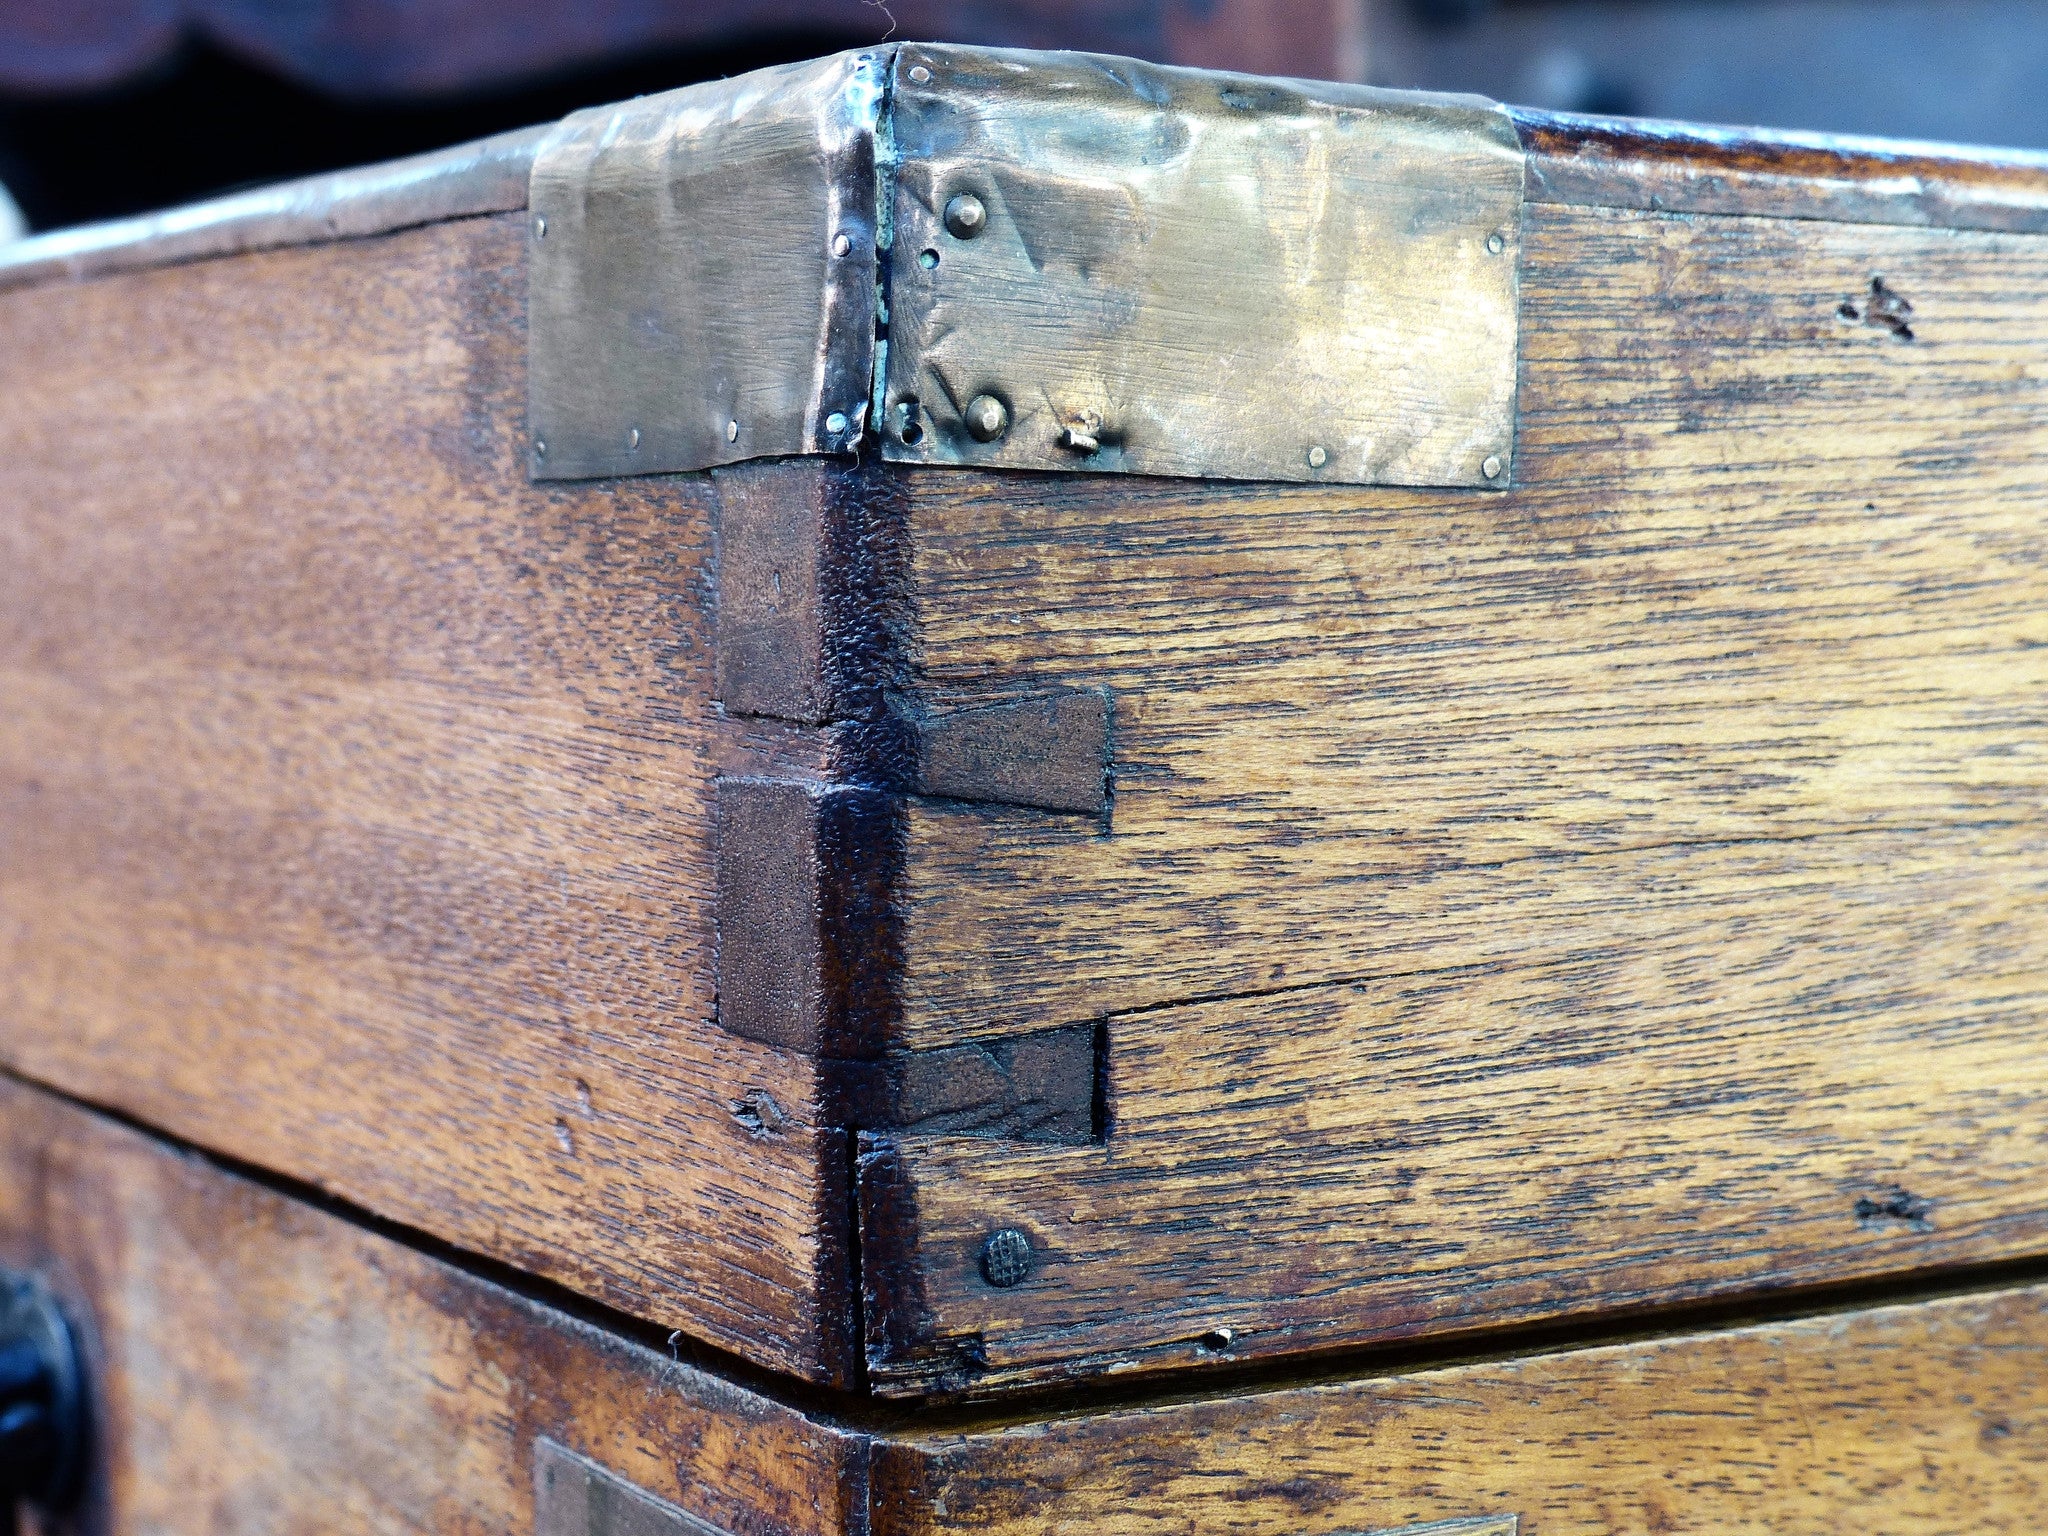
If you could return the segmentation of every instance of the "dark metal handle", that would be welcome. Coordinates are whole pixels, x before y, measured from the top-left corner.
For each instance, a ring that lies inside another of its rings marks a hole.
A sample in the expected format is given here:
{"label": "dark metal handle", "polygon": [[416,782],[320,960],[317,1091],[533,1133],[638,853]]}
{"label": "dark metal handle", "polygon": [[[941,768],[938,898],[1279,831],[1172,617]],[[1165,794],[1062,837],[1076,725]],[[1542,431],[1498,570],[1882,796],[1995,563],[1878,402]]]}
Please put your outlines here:
{"label": "dark metal handle", "polygon": [[81,1366],[73,1334],[46,1285],[30,1276],[0,1270],[0,1532],[8,1528],[14,1506],[24,1501],[49,1509],[65,1503],[75,1491],[83,1459],[86,1417]]}

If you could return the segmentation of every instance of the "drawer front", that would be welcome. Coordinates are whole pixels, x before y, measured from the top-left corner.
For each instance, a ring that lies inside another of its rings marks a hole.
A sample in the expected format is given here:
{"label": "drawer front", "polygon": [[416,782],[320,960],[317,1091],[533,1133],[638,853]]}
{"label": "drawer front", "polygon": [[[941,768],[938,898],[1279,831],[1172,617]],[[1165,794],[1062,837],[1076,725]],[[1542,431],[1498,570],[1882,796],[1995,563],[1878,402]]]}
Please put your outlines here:
{"label": "drawer front", "polygon": [[0,1078],[0,1264],[46,1276],[83,1339],[96,1421],[85,1529],[215,1536],[291,1536],[340,1531],[416,1531],[448,1536],[596,1536],[535,1525],[539,1474],[587,1461],[696,1523],[622,1528],[659,1536],[845,1536],[841,1508],[850,1442],[755,1395],[78,1108]]}
{"label": "drawer front", "polygon": [[1839,1536],[1846,1531],[1921,1536],[2036,1532],[2048,1502],[2048,1287],[2036,1286],[1759,1326],[1451,1367],[1403,1376],[1144,1408],[970,1434],[920,1437],[881,1450],[872,1495],[893,1536],[1037,1536],[1100,1528],[1125,1536],[1334,1536],[1338,1533],[1414,1536]]}

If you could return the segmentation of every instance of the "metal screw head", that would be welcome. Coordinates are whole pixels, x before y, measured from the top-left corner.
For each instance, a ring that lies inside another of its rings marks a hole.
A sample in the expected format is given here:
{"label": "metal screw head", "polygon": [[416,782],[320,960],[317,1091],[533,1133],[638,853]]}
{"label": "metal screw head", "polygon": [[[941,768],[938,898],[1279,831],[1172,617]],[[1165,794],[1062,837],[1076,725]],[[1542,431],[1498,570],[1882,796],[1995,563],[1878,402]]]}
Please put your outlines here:
{"label": "metal screw head", "polygon": [[1489,455],[1483,461],[1481,467],[1483,475],[1489,479],[1498,478],[1502,471],[1503,465],[1499,455]]}
{"label": "metal screw head", "polygon": [[984,1278],[992,1286],[1000,1288],[1013,1287],[1027,1278],[1033,1266],[1034,1254],[1029,1238],[1022,1232],[1013,1228],[1004,1228],[991,1233],[984,1241],[980,1256],[980,1266]]}
{"label": "metal screw head", "polygon": [[1487,249],[1490,254],[1501,255],[1505,248],[1505,241],[1499,233],[1494,233],[1487,238]]}
{"label": "metal screw head", "polygon": [[825,426],[827,431],[835,435],[844,432],[848,425],[848,418],[844,413],[834,412],[826,417]]}
{"label": "metal screw head", "polygon": [[949,200],[944,211],[943,220],[946,230],[957,239],[965,240],[973,238],[985,228],[987,221],[987,211],[981,199],[973,193],[961,193]]}
{"label": "metal screw head", "polygon": [[844,257],[850,253],[852,246],[851,238],[843,232],[834,237],[831,248],[834,256]]}
{"label": "metal screw head", "polygon": [[536,460],[545,460],[549,448],[544,440],[536,438],[533,444],[533,453]]}
{"label": "metal screw head", "polygon": [[921,84],[929,83],[931,76],[931,72],[927,67],[919,65],[913,67],[909,72],[909,77],[914,83]]}
{"label": "metal screw head", "polygon": [[641,442],[641,431],[636,427],[629,430],[627,441],[629,451],[637,451]]}
{"label": "metal screw head", "polygon": [[539,215],[534,218],[534,232],[537,239],[544,238],[547,231],[547,221],[544,215]]}
{"label": "metal screw head", "polygon": [[1009,413],[1003,402],[992,395],[984,394],[975,396],[969,403],[963,416],[970,435],[978,441],[985,443],[996,441],[1004,435],[1009,425]]}
{"label": "metal screw head", "polygon": [[725,433],[726,439],[729,444],[735,443],[739,434],[739,424],[736,419],[728,422]]}
{"label": "metal screw head", "polygon": [[1325,448],[1320,445],[1310,447],[1307,453],[1307,461],[1311,468],[1322,468],[1327,462],[1328,455]]}

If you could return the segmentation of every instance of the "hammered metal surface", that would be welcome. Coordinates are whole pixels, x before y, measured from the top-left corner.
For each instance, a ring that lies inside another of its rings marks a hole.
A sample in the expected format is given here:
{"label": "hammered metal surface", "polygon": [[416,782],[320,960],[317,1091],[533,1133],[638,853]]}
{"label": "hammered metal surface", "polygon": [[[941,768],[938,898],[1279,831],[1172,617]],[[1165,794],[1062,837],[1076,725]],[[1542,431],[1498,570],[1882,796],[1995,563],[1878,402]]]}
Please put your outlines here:
{"label": "hammered metal surface", "polygon": [[[1304,481],[1503,487],[1511,476],[1517,364],[1517,262],[1524,161],[1508,114],[1484,100],[1241,77],[1082,55],[905,46],[896,59],[892,104],[895,167],[884,456],[905,462]],[[967,406],[985,395],[1007,408],[1007,430],[987,442],[968,429]],[[985,205],[986,225],[964,240],[947,230],[943,210],[964,193]]]}
{"label": "hammered metal surface", "polygon": [[696,469],[763,456],[852,451],[864,427],[874,351],[876,262],[874,150],[889,54],[872,50],[752,74],[571,115],[537,149],[530,188],[529,399],[531,466],[535,478],[575,478]]}

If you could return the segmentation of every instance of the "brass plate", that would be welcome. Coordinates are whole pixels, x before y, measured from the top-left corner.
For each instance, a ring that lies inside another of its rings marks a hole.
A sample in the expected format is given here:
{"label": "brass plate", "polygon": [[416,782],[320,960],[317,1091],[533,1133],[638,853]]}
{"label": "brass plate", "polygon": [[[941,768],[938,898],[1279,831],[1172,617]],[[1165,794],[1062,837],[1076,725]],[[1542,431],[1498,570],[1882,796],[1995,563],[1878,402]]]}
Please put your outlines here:
{"label": "brass plate", "polygon": [[763,456],[849,452],[857,448],[868,407],[876,309],[875,138],[889,54],[865,51],[709,83],[570,116],[535,152],[529,197],[529,417],[532,474],[540,480],[696,469]]}
{"label": "brass plate", "polygon": [[572,478],[700,469],[754,457],[871,452],[900,462],[1253,479],[1501,487],[1513,472],[1522,153],[1508,114],[1486,101],[1239,77],[1084,56],[904,45],[716,82],[570,117],[535,150],[531,185],[530,420],[535,478]]}
{"label": "brass plate", "polygon": [[[896,161],[885,457],[911,462],[1281,480],[1469,486],[1505,486],[1511,471],[1517,371],[1518,252],[1524,159],[1509,115],[1485,100],[1240,77],[1091,56],[904,46],[896,60],[892,102]],[[1009,425],[994,441],[977,441],[964,414],[983,395],[998,401]],[[945,209],[964,194],[981,200],[986,226],[963,239],[946,228]]]}

